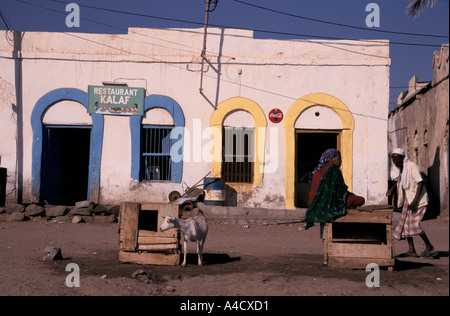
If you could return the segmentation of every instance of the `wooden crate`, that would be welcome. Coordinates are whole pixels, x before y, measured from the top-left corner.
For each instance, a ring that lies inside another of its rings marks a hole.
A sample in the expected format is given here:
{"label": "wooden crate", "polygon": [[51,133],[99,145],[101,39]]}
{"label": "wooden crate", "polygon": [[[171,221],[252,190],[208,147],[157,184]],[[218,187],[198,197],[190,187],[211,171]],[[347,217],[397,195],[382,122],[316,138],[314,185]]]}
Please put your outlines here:
{"label": "wooden crate", "polygon": [[357,210],[349,210],[348,215],[342,217],[331,223],[326,224],[324,232],[324,263],[330,267],[336,268],[365,269],[368,263],[373,263],[377,264],[381,267],[386,267],[392,272],[395,262],[393,255],[392,224],[393,209],[378,209],[370,212]]}
{"label": "wooden crate", "polygon": [[122,262],[142,264],[167,265],[178,265],[180,261],[180,236],[178,230],[169,230],[161,233],[160,228],[165,216],[179,217],[179,205],[170,204],[122,202],[120,206],[119,225],[118,224],[119,236],[119,261]]}

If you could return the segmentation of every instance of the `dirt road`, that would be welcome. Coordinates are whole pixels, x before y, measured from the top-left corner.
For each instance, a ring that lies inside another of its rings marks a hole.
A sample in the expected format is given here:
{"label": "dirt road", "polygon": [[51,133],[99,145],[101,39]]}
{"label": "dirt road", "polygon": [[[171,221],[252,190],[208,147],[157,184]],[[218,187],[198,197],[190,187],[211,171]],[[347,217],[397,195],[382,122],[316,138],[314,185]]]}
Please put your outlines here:
{"label": "dirt road", "polygon": [[[118,263],[118,241],[117,224],[75,224],[64,222],[31,221],[21,222],[0,222],[0,295],[12,295],[16,296],[37,295],[61,296],[72,295],[116,295],[213,296],[295,296],[302,295],[323,296],[327,295],[370,296],[449,295],[449,221],[434,220],[423,223],[425,230],[441,255],[441,259],[409,258],[399,259],[393,272],[381,270],[380,287],[366,287],[366,279],[369,273],[363,270],[337,270],[323,266],[322,244],[317,226],[305,232],[301,224],[270,226],[253,226],[246,229],[239,225],[211,224],[204,251],[205,266],[201,267],[196,266],[195,246],[191,244],[187,267],[145,266]],[[66,285],[66,278],[73,270],[65,271],[68,263],[76,263],[80,269],[80,286],[71,288]],[[64,261],[43,261],[44,249],[51,246],[61,248]],[[408,250],[406,242],[395,242],[396,254]],[[415,244],[420,253],[424,246],[418,237]],[[132,274],[140,269],[141,274],[133,278]]]}

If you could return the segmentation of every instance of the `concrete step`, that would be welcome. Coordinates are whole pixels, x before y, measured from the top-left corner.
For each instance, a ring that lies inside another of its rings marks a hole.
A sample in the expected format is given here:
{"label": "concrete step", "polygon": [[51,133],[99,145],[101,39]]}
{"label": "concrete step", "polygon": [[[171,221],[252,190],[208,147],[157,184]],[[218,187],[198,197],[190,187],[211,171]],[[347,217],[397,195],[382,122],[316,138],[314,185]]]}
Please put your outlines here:
{"label": "concrete step", "polygon": [[203,203],[198,203],[197,206],[202,211],[209,222],[229,224],[250,225],[266,225],[286,223],[299,223],[303,221],[306,213],[306,209],[301,208],[293,210],[279,209],[253,208],[247,208],[228,206],[217,206],[207,205]]}

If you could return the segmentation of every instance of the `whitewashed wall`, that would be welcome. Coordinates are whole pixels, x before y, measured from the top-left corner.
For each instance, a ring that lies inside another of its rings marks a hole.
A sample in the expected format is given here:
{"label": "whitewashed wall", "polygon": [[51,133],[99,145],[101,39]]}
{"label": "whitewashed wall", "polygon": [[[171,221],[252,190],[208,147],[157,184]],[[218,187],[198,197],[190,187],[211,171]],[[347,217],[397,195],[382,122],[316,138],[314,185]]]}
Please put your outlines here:
{"label": "whitewashed wall", "polygon": [[[130,29],[129,34],[118,35],[42,33],[25,33],[22,44],[23,70],[23,201],[33,201],[30,187],[31,177],[32,135],[30,117],[34,106],[41,96],[57,88],[76,88],[87,92],[88,85],[100,85],[104,81],[119,81],[146,88],[147,95],[156,94],[168,96],[177,101],[183,109],[187,132],[184,145],[183,183],[193,185],[211,170],[211,162],[199,161],[198,144],[205,148],[211,139],[201,137],[203,129],[209,127],[211,115],[219,103],[234,97],[245,97],[257,103],[267,116],[271,108],[280,108],[286,114],[293,103],[301,97],[314,93],[328,94],[342,101],[352,113],[355,123],[353,139],[353,192],[367,198],[369,204],[384,203],[387,183],[387,121],[389,97],[389,46],[387,41],[340,41],[306,40],[289,41],[253,39],[252,31],[211,29],[208,33],[207,54],[210,64],[205,64],[203,94],[199,94],[200,80],[200,55],[203,39],[203,31],[199,29]],[[131,152],[129,126],[129,117],[105,116],[102,157],[100,202],[111,203],[127,200],[165,202],[170,191],[182,189],[182,184],[138,183],[130,178]],[[12,47],[0,33],[0,133],[7,136],[0,143],[1,166],[7,167],[9,177],[15,177],[16,169],[15,122],[11,103],[15,102],[15,77]],[[284,208],[285,184],[285,136],[282,124],[275,125],[268,120],[268,127],[277,127],[277,143],[271,144],[267,133],[266,152],[278,152],[277,172],[264,174],[263,185],[243,194],[240,206]],[[90,118],[79,105],[67,102],[54,105],[43,118],[47,122],[87,124]],[[315,109],[306,110],[297,121],[296,126],[306,128],[339,128],[340,122],[332,110],[321,107],[320,123],[311,119]],[[226,123],[231,125],[250,124],[252,118],[237,112],[227,118]],[[158,109],[144,120],[155,123],[168,123],[170,118]],[[15,185],[10,178],[8,184],[9,199],[14,199]]]}

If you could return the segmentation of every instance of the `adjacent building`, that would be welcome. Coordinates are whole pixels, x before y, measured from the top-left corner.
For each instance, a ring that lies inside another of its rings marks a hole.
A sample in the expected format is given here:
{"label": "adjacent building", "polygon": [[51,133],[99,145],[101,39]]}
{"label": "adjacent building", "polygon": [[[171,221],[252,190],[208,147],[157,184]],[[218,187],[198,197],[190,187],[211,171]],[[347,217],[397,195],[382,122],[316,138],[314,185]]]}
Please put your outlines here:
{"label": "adjacent building", "polygon": [[436,51],[432,59],[432,67],[434,71],[433,80],[429,82],[419,82],[417,76],[413,76],[409,83],[409,89],[399,94],[397,107],[389,113],[389,130],[388,135],[389,153],[396,147],[402,147],[410,159],[418,164],[421,171],[429,194],[430,200],[428,215],[434,217],[439,215],[448,217],[449,211],[449,45],[442,45],[441,51]]}

